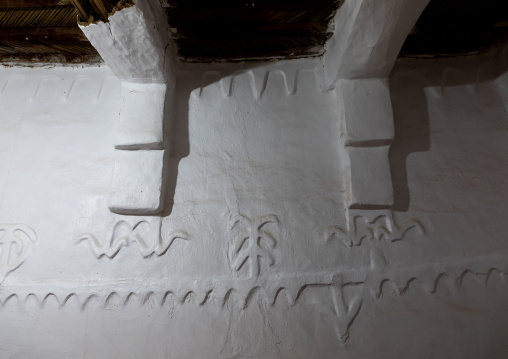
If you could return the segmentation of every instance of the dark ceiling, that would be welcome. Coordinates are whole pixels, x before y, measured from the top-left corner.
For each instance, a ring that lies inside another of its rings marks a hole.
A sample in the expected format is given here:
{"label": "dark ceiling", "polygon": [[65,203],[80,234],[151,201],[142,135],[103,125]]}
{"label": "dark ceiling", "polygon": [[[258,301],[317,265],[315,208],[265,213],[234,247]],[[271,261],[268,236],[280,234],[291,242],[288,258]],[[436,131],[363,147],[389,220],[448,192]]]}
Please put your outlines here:
{"label": "dark ceiling", "polygon": [[[150,0],[161,1],[166,8],[169,31],[176,44],[181,60],[192,62],[233,61],[307,57],[318,56],[324,52],[324,45],[331,35],[330,22],[344,0],[214,0]],[[88,63],[100,61],[100,57],[77,26],[78,16],[80,21],[89,22],[100,20],[107,21],[108,15],[114,11],[117,4],[132,4],[132,0],[0,0],[0,62],[55,62]],[[428,57],[466,55],[487,51],[502,38],[501,34],[508,28],[508,0],[431,0],[401,50],[401,57]]]}
{"label": "dark ceiling", "polygon": [[495,46],[501,35],[508,27],[508,0],[431,0],[418,21],[415,27],[407,39],[401,51],[400,57],[424,57],[451,56],[475,54],[485,52]]}
{"label": "dark ceiling", "polygon": [[95,62],[100,59],[97,53],[77,25],[78,11],[71,0],[47,0],[43,1],[31,0],[1,0],[0,5],[0,62],[80,62]]}
{"label": "dark ceiling", "polygon": [[172,36],[178,48],[179,54],[184,61],[199,62],[222,61],[233,61],[266,58],[294,58],[320,55],[327,40],[332,34],[329,28],[329,24],[343,0],[240,0],[168,0],[167,16]]}

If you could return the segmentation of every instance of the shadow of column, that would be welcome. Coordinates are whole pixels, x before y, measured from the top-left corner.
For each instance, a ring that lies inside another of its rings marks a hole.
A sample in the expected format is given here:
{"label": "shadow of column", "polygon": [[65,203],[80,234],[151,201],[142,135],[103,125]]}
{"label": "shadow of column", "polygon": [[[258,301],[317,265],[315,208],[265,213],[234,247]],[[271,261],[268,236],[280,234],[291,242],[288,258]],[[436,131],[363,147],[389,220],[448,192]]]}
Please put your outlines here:
{"label": "shadow of column", "polygon": [[[178,178],[178,172],[180,161],[190,155],[191,141],[189,133],[189,104],[192,92],[200,89],[219,81],[223,78],[236,74],[242,73],[255,68],[266,65],[266,63],[260,62],[253,62],[248,64],[228,64],[216,68],[211,64],[197,64],[194,66],[183,66],[176,71],[176,83],[174,91],[169,91],[165,102],[164,129],[166,148],[164,160],[163,179],[163,186],[162,193],[164,200],[164,209],[161,214],[162,217],[167,217],[172,213]],[[204,74],[211,71],[216,72],[217,76],[208,77]],[[190,73],[192,74],[191,79],[185,75]]]}
{"label": "shadow of column", "polygon": [[395,134],[394,141],[390,149],[389,155],[389,159],[394,192],[394,200],[393,211],[400,212],[408,212],[410,201],[410,193],[407,175],[407,160],[409,155],[416,152],[424,152],[430,150],[430,130],[427,99],[424,91],[425,83],[423,76],[415,72],[407,72],[394,75],[390,80],[390,88],[394,118]]}

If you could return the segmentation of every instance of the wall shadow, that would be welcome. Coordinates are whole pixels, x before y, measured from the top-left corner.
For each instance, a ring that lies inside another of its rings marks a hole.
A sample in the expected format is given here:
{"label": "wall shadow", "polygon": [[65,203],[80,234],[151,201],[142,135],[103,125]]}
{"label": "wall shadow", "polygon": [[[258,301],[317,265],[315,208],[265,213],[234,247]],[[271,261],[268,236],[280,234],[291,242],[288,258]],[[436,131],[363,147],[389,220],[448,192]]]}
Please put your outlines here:
{"label": "wall shadow", "polygon": [[389,160],[394,192],[394,202],[392,210],[398,212],[404,212],[408,211],[410,202],[410,193],[407,175],[407,160],[409,155],[416,152],[424,152],[430,150],[430,127],[426,96],[424,90],[425,85],[423,81],[414,82],[414,77],[410,74],[405,75],[400,75],[390,80],[390,88],[394,118],[395,136],[389,152]]}
{"label": "wall shadow", "polygon": [[[427,96],[434,96],[445,101],[447,97],[457,91],[457,87],[464,86],[464,101],[482,101],[482,92],[489,91],[489,96],[496,92],[493,82],[503,74],[508,67],[508,36],[504,36],[492,51],[485,54],[466,57],[455,57],[444,59],[432,59],[420,60],[416,66],[403,66],[403,70],[396,69],[390,78],[390,90],[394,117],[395,137],[389,153],[389,158],[394,194],[394,203],[392,210],[398,212],[408,212],[411,197],[408,180],[407,169],[407,159],[413,153],[429,151],[431,145],[429,116]],[[423,75],[424,71],[429,69],[430,64],[432,67],[431,74]],[[421,65],[422,69],[417,68]]]}
{"label": "wall shadow", "polygon": [[[242,73],[258,67],[266,66],[269,62],[243,62],[241,63],[207,64],[177,64],[175,71],[176,77],[176,83],[174,91],[168,91],[165,103],[164,116],[164,125],[163,125],[166,147],[164,158],[163,177],[163,186],[162,195],[164,199],[164,208],[160,215],[164,217],[170,216],[173,210],[175,193],[177,186],[179,166],[181,160],[189,156],[190,152],[189,121],[189,105],[191,94],[194,90],[198,90],[217,82],[226,77],[236,74]],[[219,76],[203,76],[210,71],[218,72]],[[192,80],[189,82],[189,73]]]}

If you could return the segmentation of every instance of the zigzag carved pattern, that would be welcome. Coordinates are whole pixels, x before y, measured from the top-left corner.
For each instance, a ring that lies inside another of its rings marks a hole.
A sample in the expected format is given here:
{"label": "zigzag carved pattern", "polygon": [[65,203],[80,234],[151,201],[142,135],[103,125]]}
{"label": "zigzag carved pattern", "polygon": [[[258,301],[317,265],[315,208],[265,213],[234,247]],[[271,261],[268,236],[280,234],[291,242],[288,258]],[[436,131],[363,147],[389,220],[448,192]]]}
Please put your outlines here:
{"label": "zigzag carved pattern", "polygon": [[124,306],[137,298],[142,305],[152,298],[161,305],[171,298],[175,303],[184,304],[193,302],[202,305],[214,303],[223,306],[232,301],[246,310],[254,300],[261,300],[274,306],[281,298],[286,297],[290,305],[297,305],[303,292],[316,287],[340,287],[352,283],[363,284],[370,288],[374,299],[381,296],[389,283],[400,297],[405,294],[411,286],[421,284],[429,294],[434,294],[441,288],[440,283],[451,289],[456,289],[462,286],[466,277],[471,276],[480,282],[486,282],[496,277],[505,284],[508,274],[508,256],[484,257],[469,259],[453,259],[443,262],[409,266],[388,266],[381,254],[373,252],[371,266],[363,268],[336,270],[334,274],[326,273],[306,274],[274,278],[270,280],[240,280],[227,278],[212,280],[192,280],[180,279],[146,289],[141,282],[135,292],[122,286],[116,290],[104,290],[112,286],[102,284],[77,286],[73,289],[53,289],[33,286],[4,288],[0,289],[0,306],[4,306],[14,298],[26,302],[31,296],[42,307],[53,297],[59,306],[64,307],[74,299],[82,310],[94,301],[106,306],[115,296]]}
{"label": "zigzag carved pattern", "polygon": [[306,94],[311,93],[321,93],[319,77],[316,69],[300,69],[291,71],[279,69],[270,69],[266,70],[246,70],[238,71],[231,75],[225,74],[218,71],[208,71],[203,74],[201,78],[201,86],[198,95],[200,97],[215,97],[218,92],[225,99],[239,95],[243,98],[249,96],[256,100],[262,100],[265,98],[277,98],[293,96],[302,93]]}

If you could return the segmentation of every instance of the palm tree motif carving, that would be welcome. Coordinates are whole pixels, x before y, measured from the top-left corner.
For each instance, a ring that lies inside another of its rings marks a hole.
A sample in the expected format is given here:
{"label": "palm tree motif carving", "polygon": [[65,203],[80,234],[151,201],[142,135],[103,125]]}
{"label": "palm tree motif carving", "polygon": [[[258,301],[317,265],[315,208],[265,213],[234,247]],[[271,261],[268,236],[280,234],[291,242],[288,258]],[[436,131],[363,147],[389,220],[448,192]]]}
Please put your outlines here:
{"label": "palm tree motif carving", "polygon": [[277,241],[274,235],[269,231],[267,227],[280,224],[277,215],[268,215],[259,217],[254,220],[244,215],[237,215],[231,221],[229,228],[232,233],[232,242],[230,246],[230,263],[233,270],[239,272],[245,265],[249,264],[250,268],[250,277],[260,277],[264,262],[269,267],[275,266],[275,257],[273,252],[277,245]]}

